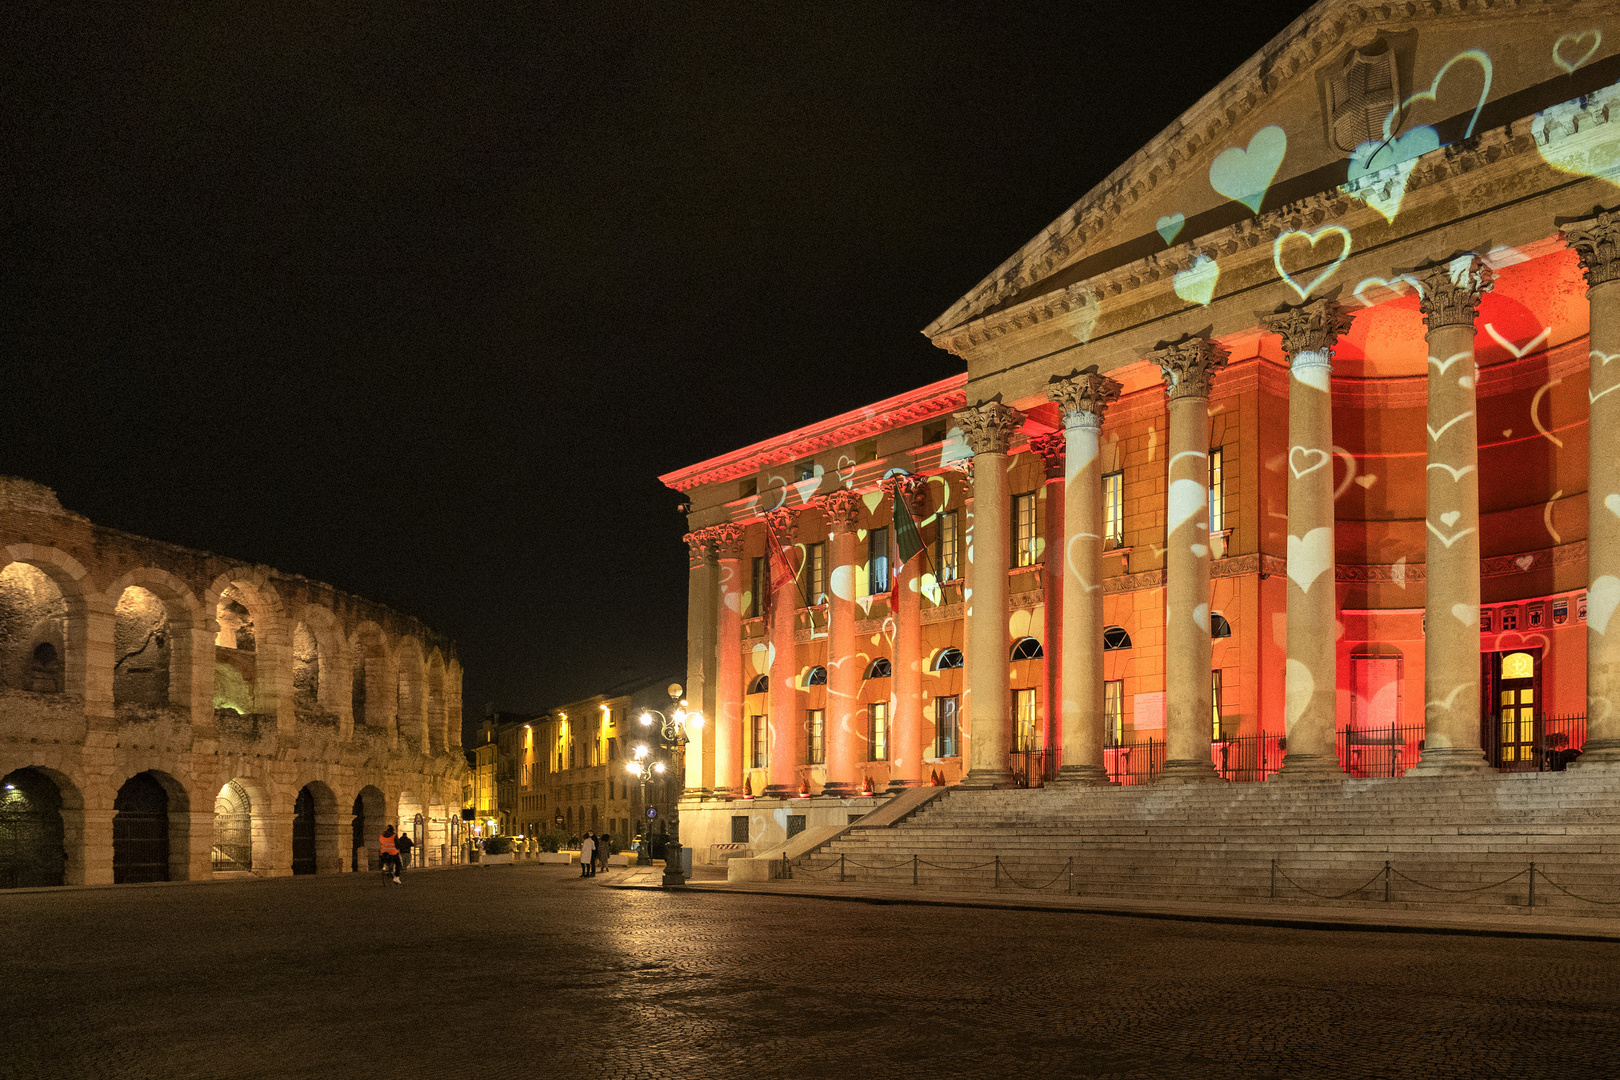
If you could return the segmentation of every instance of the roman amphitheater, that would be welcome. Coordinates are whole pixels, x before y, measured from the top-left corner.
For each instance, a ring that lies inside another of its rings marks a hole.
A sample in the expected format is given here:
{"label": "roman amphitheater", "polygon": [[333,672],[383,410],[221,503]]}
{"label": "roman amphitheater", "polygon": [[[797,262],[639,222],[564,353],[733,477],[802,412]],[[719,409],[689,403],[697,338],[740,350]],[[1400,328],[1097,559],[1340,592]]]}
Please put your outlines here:
{"label": "roman amphitheater", "polygon": [[0,479],[0,887],[208,879],[223,874],[279,875],[347,872],[376,865],[377,835],[388,821],[417,836],[426,863],[442,862],[458,840],[465,763],[460,736],[462,671],[452,644],[407,615],[302,577],[104,528],[62,507],[51,490],[23,479]]}

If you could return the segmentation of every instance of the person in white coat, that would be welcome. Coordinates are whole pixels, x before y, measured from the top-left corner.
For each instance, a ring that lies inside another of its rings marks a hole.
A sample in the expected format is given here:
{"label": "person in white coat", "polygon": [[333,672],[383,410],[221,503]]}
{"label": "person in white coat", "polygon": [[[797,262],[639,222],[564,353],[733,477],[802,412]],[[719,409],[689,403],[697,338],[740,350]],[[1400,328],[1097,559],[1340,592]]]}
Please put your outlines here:
{"label": "person in white coat", "polygon": [[595,866],[594,860],[595,852],[595,841],[591,835],[586,834],[580,845],[579,857],[581,868],[581,877],[594,876]]}

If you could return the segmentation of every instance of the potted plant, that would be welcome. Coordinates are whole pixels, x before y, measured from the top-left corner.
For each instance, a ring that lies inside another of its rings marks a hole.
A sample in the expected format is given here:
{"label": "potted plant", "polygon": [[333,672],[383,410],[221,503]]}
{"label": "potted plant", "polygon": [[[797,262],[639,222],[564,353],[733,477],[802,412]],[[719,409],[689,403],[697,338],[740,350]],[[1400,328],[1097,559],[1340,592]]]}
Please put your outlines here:
{"label": "potted plant", "polygon": [[479,862],[484,865],[497,864],[512,864],[514,844],[510,837],[502,836],[494,836],[485,840],[483,847],[483,854]]}

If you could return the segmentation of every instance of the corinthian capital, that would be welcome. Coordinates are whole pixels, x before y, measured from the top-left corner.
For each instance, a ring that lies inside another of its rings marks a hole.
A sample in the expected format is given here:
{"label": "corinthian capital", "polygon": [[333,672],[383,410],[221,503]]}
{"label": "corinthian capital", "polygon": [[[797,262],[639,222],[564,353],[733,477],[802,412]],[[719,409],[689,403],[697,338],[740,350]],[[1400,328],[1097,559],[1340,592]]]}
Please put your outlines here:
{"label": "corinthian capital", "polygon": [[992,401],[954,412],[953,417],[962,427],[965,440],[975,455],[991,453],[1005,454],[1025,418],[1020,410]]}
{"label": "corinthian capital", "polygon": [[854,492],[846,489],[838,489],[819,496],[815,501],[832,533],[842,533],[853,532],[858,528],[861,505],[861,500]]}
{"label": "corinthian capital", "polygon": [[926,493],[927,482],[924,477],[913,474],[902,474],[885,479],[881,485],[891,498],[897,494],[903,499],[914,516],[920,516],[926,501]]}
{"label": "corinthian capital", "polygon": [[1225,348],[1206,336],[1188,335],[1175,342],[1163,342],[1144,358],[1161,367],[1168,397],[1171,401],[1186,397],[1209,398],[1215,374],[1226,366],[1229,354]]}
{"label": "corinthian capital", "polygon": [[1478,254],[1461,253],[1450,258],[1427,263],[1408,271],[1421,285],[1420,309],[1430,331],[1454,325],[1473,327],[1479,300],[1493,285],[1495,275]]}
{"label": "corinthian capital", "polygon": [[1099,425],[1108,405],[1118,399],[1123,388],[1120,383],[1097,372],[1096,366],[1064,378],[1053,378],[1046,395],[1058,405],[1066,426],[1070,425],[1075,414],[1085,414],[1095,418]]}
{"label": "corinthian capital", "polygon": [[776,543],[786,545],[796,540],[799,512],[786,507],[780,507],[765,514],[770,535]]}
{"label": "corinthian capital", "polygon": [[1283,305],[1274,312],[1260,314],[1260,322],[1268,331],[1282,335],[1285,356],[1291,361],[1302,354],[1310,354],[1321,357],[1323,363],[1330,367],[1334,348],[1339,338],[1349,331],[1351,320],[1351,313],[1333,298],[1322,298],[1298,305]]}
{"label": "corinthian capital", "polygon": [[715,540],[712,529],[704,529],[687,534],[683,537],[689,548],[689,567],[694,569],[714,563],[716,556]]}
{"label": "corinthian capital", "polygon": [[711,527],[703,532],[710,534],[713,547],[717,557],[721,559],[735,559],[741,556],[745,533],[744,526],[728,523]]}
{"label": "corinthian capital", "polygon": [[1064,460],[1066,441],[1064,431],[1056,431],[1034,437],[1029,440],[1030,449],[1043,459],[1046,480],[1062,478],[1064,474]]}
{"label": "corinthian capital", "polygon": [[1563,239],[1577,253],[1589,287],[1620,279],[1620,211],[1607,211],[1594,207],[1593,215],[1581,218],[1554,219],[1561,228]]}

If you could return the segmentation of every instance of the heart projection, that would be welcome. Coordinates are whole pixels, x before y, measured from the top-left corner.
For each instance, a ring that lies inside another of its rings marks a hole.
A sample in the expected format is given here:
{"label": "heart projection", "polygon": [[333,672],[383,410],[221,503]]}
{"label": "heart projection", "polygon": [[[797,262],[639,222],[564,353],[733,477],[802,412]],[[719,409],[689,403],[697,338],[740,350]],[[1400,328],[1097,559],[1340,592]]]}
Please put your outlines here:
{"label": "heart projection", "polygon": [[[1274,265],[1280,277],[1294,289],[1302,300],[1306,299],[1344,263],[1351,251],[1351,233],[1341,225],[1331,224],[1311,232],[1300,230],[1289,230],[1280,234],[1274,242]],[[1282,255],[1284,247],[1296,239],[1304,240],[1314,249],[1319,240],[1328,236],[1335,236],[1342,240],[1342,248],[1335,260],[1304,287],[1283,268]]]}
{"label": "heart projection", "polygon": [[1281,127],[1273,125],[1261,129],[1251,139],[1247,147],[1229,147],[1217,156],[1210,169],[1210,184],[1217,192],[1249,207],[1253,212],[1258,213],[1269,187],[1285,156],[1287,147],[1287,134]]}

